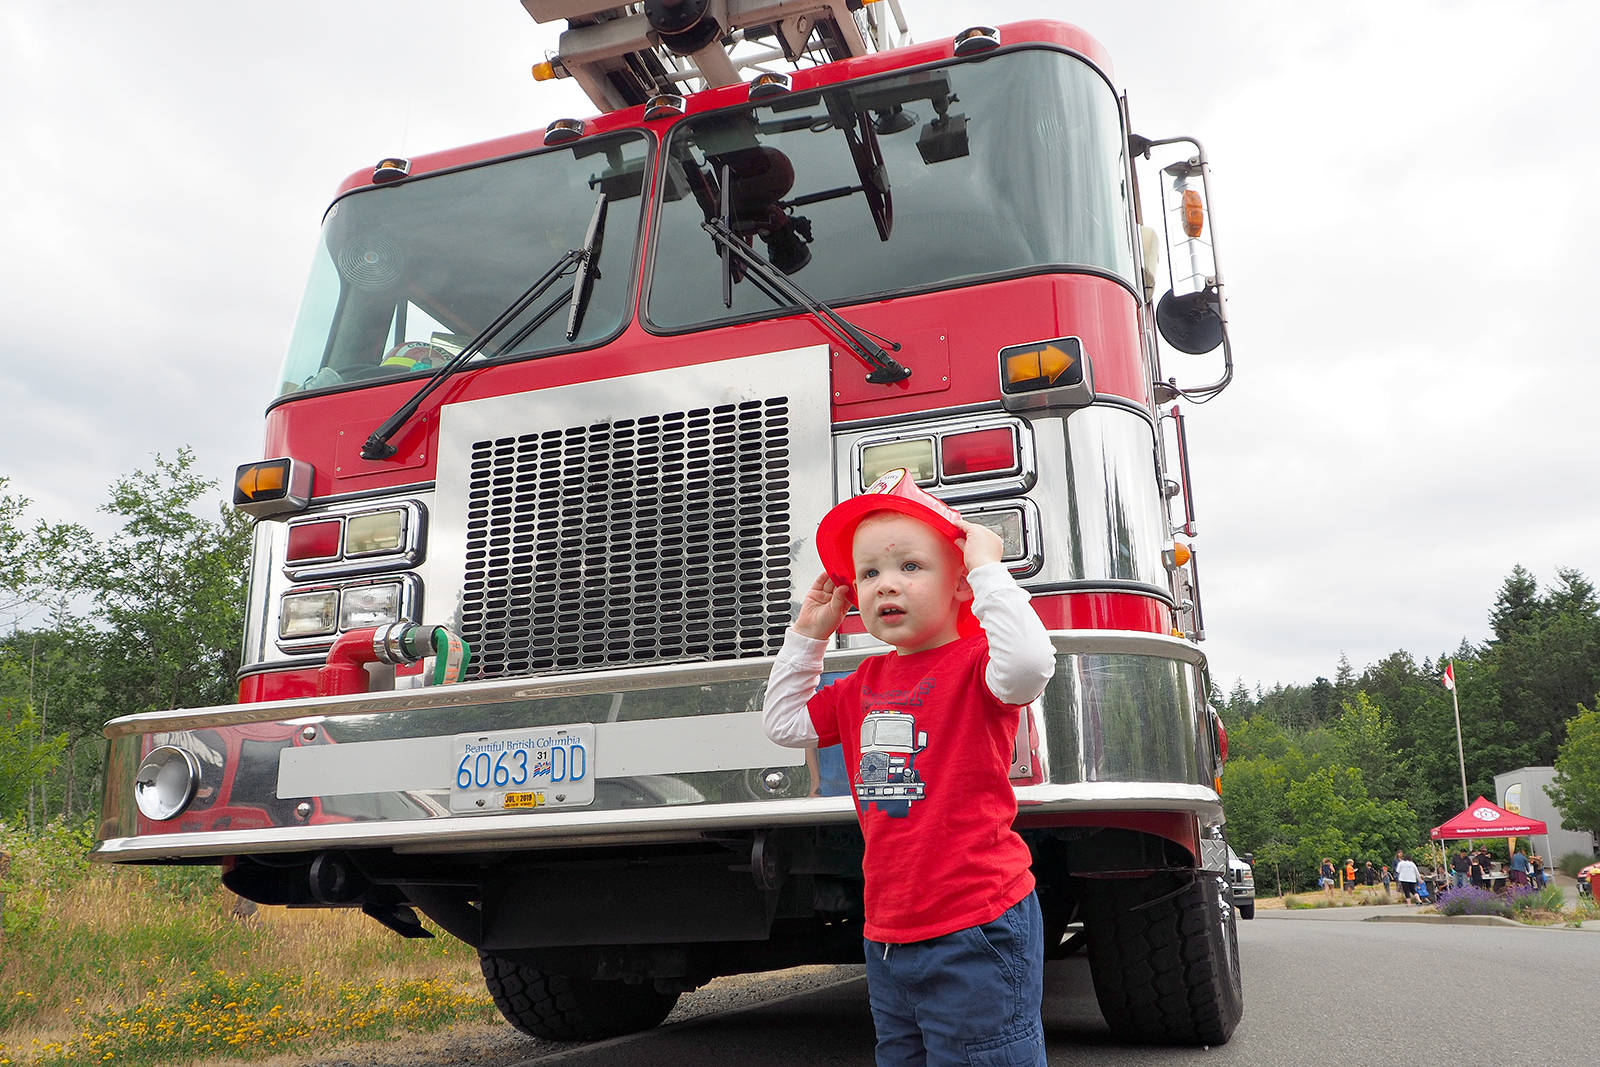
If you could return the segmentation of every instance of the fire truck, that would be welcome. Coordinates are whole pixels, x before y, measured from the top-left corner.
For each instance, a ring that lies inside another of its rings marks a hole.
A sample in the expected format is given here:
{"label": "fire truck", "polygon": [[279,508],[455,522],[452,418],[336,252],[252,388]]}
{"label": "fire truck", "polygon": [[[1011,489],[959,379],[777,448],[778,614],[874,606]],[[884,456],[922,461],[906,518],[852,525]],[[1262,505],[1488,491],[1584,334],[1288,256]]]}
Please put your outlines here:
{"label": "fire truck", "polygon": [[[861,957],[861,845],[852,786],[837,752],[781,749],[760,728],[762,686],[799,598],[820,569],[812,533],[828,508],[895,468],[1001,537],[1009,565],[1053,637],[1055,678],[1019,723],[1012,775],[1054,955],[1086,950],[1098,1002],[1113,1033],[1142,1042],[1226,1042],[1243,1010],[1219,785],[1226,740],[1210,703],[1184,415],[1232,379],[1224,287],[1212,234],[1209,162],[1196,140],[1136,133],[1102,45],[1073,25],[1033,20],[911,43],[897,0],[522,0],[536,22],[561,24],[559,48],[533,74],[580,84],[598,112],[479,144],[365,166],[342,183],[327,210],[258,460],[240,467],[233,499],[255,522],[238,703],[114,718],[96,858],[105,863],[215,864],[229,890],[265,905],[357,909],[408,938],[444,931],[478,949],[487,987],[509,1022],[535,1036],[581,1040],[654,1027],[684,994],[718,976]],[[832,676],[882,649],[850,617],[825,661]]]}

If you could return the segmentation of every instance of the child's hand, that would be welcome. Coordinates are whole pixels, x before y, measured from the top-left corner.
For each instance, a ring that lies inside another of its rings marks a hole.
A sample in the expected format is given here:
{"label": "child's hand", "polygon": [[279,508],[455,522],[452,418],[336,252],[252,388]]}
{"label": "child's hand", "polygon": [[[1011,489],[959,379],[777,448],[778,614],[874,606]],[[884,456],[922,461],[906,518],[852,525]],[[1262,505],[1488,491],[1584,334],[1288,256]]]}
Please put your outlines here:
{"label": "child's hand", "polygon": [[962,550],[964,558],[964,564],[968,572],[988,563],[1000,562],[1003,558],[1003,544],[998,534],[986,526],[963,520],[957,522],[964,536],[956,541],[956,546]]}
{"label": "child's hand", "polygon": [[797,633],[815,639],[824,639],[833,635],[841,623],[849,607],[846,587],[836,583],[824,572],[816,580],[802,599],[794,627]]}

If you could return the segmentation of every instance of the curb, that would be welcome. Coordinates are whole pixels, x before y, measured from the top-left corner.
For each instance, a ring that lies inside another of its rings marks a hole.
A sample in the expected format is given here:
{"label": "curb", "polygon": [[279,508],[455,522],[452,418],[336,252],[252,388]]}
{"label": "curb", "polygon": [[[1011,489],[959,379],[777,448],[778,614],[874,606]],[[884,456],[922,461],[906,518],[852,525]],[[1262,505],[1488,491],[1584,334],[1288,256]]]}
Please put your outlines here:
{"label": "curb", "polygon": [[1544,925],[1526,924],[1499,916],[1487,916],[1467,915],[1457,916],[1393,914],[1371,916],[1359,921],[1368,922],[1392,922],[1457,925],[1498,926],[1532,930],[1585,930],[1600,933],[1600,921],[1588,920],[1574,927],[1564,924]]}

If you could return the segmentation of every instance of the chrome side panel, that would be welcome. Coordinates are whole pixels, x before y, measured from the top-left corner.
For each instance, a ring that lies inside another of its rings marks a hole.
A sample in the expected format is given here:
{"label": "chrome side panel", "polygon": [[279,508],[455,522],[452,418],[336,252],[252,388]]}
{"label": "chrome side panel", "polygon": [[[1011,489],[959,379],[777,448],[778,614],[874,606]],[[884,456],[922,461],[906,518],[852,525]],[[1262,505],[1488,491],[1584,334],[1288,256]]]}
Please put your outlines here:
{"label": "chrome side panel", "polygon": [[[1021,424],[1022,434],[1032,436],[1023,449],[1024,478],[1003,477],[935,488],[931,491],[963,510],[975,510],[1024,497],[1033,503],[1039,518],[1029,533],[1041,539],[1040,568],[1021,581],[1029,588],[1133,591],[1171,601],[1170,578],[1161,558],[1170,534],[1157,474],[1155,431],[1147,415],[1123,405],[1097,404],[1060,416],[1041,417]],[[991,416],[969,415],[900,422],[839,435],[835,473],[842,492],[860,484],[854,468],[863,442],[953,432],[996,420]]]}
{"label": "chrome side panel", "polygon": [[[770,658],[713,664],[668,666],[296,701],[271,702],[123,717],[107,725],[110,750],[97,859],[123,861],[372,846],[443,852],[695,839],[711,830],[852,822],[855,812],[849,796],[814,796],[813,756],[769,743],[760,728],[758,711]],[[1118,630],[1055,634],[1057,675],[1033,710],[1038,773],[1017,789],[1023,817],[1069,812],[1183,810],[1214,823],[1221,804],[1210,784],[1199,676],[1204,657],[1191,642]],[[490,815],[450,814],[452,740],[457,733],[594,723],[596,800],[587,808]],[[194,753],[202,769],[202,783],[192,807],[170,823],[153,824],[139,816],[132,799],[133,775],[144,752],[163,743]],[[831,652],[825,669],[848,672],[868,653]]]}

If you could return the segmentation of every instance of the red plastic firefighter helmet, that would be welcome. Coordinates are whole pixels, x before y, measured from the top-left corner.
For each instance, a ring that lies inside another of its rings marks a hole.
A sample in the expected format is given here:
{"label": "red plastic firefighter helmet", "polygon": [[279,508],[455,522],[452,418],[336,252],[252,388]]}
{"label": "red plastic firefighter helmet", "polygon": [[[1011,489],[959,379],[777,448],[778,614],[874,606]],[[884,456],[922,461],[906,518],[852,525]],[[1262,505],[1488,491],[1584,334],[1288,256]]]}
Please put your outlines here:
{"label": "red plastic firefighter helmet", "polygon": [[[839,503],[824,516],[817,529],[817,549],[825,571],[834,582],[847,588],[850,602],[855,604],[853,546],[854,532],[862,521],[874,513],[890,511],[906,515],[925,523],[954,545],[965,536],[959,524],[960,513],[918,487],[905,468],[888,471],[862,493]],[[958,630],[963,637],[978,631],[978,624],[967,601],[962,604]]]}

